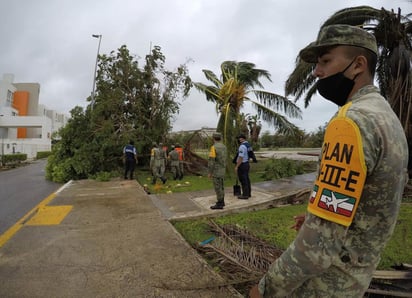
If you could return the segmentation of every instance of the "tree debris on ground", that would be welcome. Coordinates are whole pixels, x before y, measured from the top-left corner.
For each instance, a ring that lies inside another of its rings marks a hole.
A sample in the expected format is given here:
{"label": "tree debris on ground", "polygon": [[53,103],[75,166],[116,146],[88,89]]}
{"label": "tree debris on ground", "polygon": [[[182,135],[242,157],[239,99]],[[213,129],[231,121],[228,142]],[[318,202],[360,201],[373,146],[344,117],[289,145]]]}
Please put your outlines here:
{"label": "tree debris on ground", "polygon": [[[247,297],[249,289],[260,280],[271,264],[282,254],[282,250],[260,239],[253,235],[245,229],[235,225],[219,225],[214,221],[210,219],[209,224],[210,230],[215,236],[197,245],[196,249],[210,262],[223,278],[239,292]],[[393,266],[393,270],[379,270],[375,271],[372,281],[365,297],[412,297],[412,265],[404,264],[397,266]]]}

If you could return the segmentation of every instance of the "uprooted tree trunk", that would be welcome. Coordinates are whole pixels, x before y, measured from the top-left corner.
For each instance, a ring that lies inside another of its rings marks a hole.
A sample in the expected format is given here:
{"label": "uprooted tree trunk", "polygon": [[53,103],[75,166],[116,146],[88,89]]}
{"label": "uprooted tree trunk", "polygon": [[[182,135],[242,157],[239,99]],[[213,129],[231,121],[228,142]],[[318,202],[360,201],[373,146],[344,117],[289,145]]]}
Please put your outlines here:
{"label": "uprooted tree trunk", "polygon": [[196,131],[187,141],[184,146],[184,167],[186,171],[192,174],[201,176],[206,174],[208,169],[208,161],[204,158],[194,152],[196,146],[195,144],[196,142],[202,145],[207,144],[207,136],[202,136],[199,131]]}
{"label": "uprooted tree trunk", "polygon": [[208,161],[192,151],[191,152],[190,145],[191,144],[186,144],[184,150],[185,157],[184,166],[186,171],[192,174],[199,175],[203,175],[207,173]]}

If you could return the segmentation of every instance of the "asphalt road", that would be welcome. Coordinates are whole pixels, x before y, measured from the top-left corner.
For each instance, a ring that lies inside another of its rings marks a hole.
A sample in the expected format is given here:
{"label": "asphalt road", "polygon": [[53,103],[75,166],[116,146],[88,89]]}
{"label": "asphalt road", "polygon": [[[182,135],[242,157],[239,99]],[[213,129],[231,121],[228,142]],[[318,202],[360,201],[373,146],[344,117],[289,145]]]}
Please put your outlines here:
{"label": "asphalt road", "polygon": [[45,168],[47,161],[44,159],[35,161],[27,165],[13,169],[2,171],[0,171],[0,235],[4,233],[9,228],[44,199],[59,188],[62,184],[52,182],[45,180]]}

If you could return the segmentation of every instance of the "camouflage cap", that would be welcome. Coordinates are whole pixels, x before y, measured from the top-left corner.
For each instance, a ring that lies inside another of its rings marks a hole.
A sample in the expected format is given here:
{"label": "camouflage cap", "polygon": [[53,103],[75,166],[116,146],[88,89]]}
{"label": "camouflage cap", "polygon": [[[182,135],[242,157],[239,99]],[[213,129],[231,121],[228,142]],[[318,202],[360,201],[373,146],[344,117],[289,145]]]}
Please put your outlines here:
{"label": "camouflage cap", "polygon": [[334,25],[324,26],[319,33],[316,41],[311,43],[306,47],[300,51],[299,55],[302,60],[309,63],[316,63],[319,55],[325,47],[344,45],[362,47],[374,52],[377,56],[378,52],[377,45],[375,37],[364,29],[354,26],[339,24],[341,25]]}
{"label": "camouflage cap", "polygon": [[215,140],[216,139],[220,140],[222,136],[221,133],[215,132],[215,134],[214,132],[212,136]]}

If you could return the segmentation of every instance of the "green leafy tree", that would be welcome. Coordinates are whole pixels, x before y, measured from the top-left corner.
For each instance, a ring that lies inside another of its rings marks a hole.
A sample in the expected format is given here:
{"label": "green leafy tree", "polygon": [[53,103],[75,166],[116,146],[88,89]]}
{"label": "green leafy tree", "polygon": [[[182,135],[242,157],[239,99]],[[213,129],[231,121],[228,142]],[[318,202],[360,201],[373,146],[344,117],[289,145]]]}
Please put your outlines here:
{"label": "green leafy tree", "polygon": [[319,126],[316,131],[312,132],[308,133],[310,134],[305,134],[304,138],[304,142],[303,147],[315,148],[322,147],[323,143],[324,136],[327,124],[326,122],[323,126]]}
{"label": "green leafy tree", "polygon": [[[377,9],[367,6],[359,6],[343,9],[338,11],[325,21],[321,28],[328,25],[335,24],[348,24],[362,27],[375,35],[379,50],[378,63],[376,73],[377,80],[382,94],[385,96],[400,120],[402,124],[409,143],[410,152],[412,148],[412,32],[412,23],[410,18],[411,14],[403,16],[400,9],[396,12],[392,10],[381,9]],[[286,94],[295,96],[297,100],[303,97],[306,108],[310,103],[312,97],[316,92],[316,78],[311,74],[314,68],[314,64],[305,63],[297,57],[295,69],[289,76],[285,86]]]}
{"label": "green leafy tree", "polygon": [[139,153],[139,163],[148,158],[152,142],[158,142],[163,140],[170,130],[173,117],[179,110],[178,98],[187,96],[191,86],[191,81],[185,64],[180,65],[175,71],[168,70],[164,67],[165,59],[160,47],[155,46],[146,57],[144,66],[140,68],[135,57],[130,54],[126,46],[121,46],[117,52],[112,51],[109,55],[99,55],[99,68],[97,74],[95,100],[88,106],[86,111],[78,107],[72,110],[71,119],[65,128],[60,131],[61,140],[54,148],[47,167],[47,175],[49,179],[62,182],[71,179],[83,179],[101,172],[111,172],[119,169],[122,162],[122,148],[130,140],[134,140]]}
{"label": "green leafy tree", "polygon": [[277,94],[262,90],[256,90],[255,87],[263,88],[261,77],[271,81],[271,77],[268,71],[256,68],[253,63],[247,62],[226,61],[221,64],[221,75],[219,77],[210,70],[202,70],[206,78],[213,85],[207,85],[200,82],[194,83],[195,87],[206,95],[207,100],[216,104],[216,110],[219,115],[217,130],[222,133],[224,137],[224,141],[228,148],[228,152],[233,152],[236,147],[236,143],[235,136],[239,133],[243,123],[244,117],[241,117],[241,111],[246,101],[251,102],[253,107],[257,109],[258,116],[264,121],[272,125],[277,129],[285,133],[294,133],[295,125],[288,121],[286,117],[277,111],[284,112],[287,116],[297,118],[301,117],[301,111],[296,105],[285,97]]}
{"label": "green leafy tree", "polygon": [[[55,143],[52,148],[52,153],[48,158],[48,162],[46,168],[46,179],[61,183],[66,182],[71,179],[78,179],[87,178],[89,172],[93,171],[94,164],[93,166],[92,158],[88,158],[88,154],[94,149],[95,143],[90,140],[90,119],[86,115],[81,107],[76,107],[71,110],[71,117],[68,122],[67,125],[59,130],[60,140]],[[90,145],[86,151],[85,144]]]}
{"label": "green leafy tree", "polygon": [[272,148],[274,145],[274,139],[273,135],[271,135],[269,131],[265,131],[260,138],[260,146],[266,148]]}

